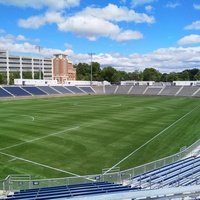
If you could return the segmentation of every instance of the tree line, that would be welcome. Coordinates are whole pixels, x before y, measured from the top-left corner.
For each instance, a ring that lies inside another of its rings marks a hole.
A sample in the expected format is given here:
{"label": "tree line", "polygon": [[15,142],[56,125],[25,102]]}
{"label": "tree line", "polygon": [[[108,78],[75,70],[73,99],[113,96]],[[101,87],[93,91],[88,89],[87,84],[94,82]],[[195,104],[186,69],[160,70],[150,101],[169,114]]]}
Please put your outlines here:
{"label": "tree line", "polygon": [[[99,63],[97,62],[92,62],[92,80],[95,81],[103,81],[105,80],[111,83],[118,83],[121,81],[133,80],[138,81],[150,81],[161,82],[184,81],[191,81],[200,80],[200,70],[196,68],[192,69],[187,69],[181,72],[177,72],[163,73],[160,72],[154,68],[146,68],[142,71],[136,70],[132,72],[128,72],[117,70],[111,66],[101,68]],[[76,79],[79,80],[83,80],[90,81],[91,79],[91,65],[86,63],[79,63],[74,66],[76,69]],[[10,78],[9,84],[12,85],[14,84],[14,79],[16,79],[20,78],[20,73],[18,72],[10,72],[9,76]],[[1,72],[3,73],[0,73],[0,84],[7,84],[7,76],[5,72]],[[29,71],[22,73],[22,78],[25,79],[32,79],[32,73]],[[39,74],[37,71],[34,75],[34,79],[39,79]],[[42,76],[43,78],[43,73]]]}
{"label": "tree line", "polygon": [[[187,69],[181,72],[162,73],[154,68],[146,68],[142,71],[136,70],[132,72],[128,72],[117,70],[111,66],[105,67],[101,69],[100,64],[97,62],[92,62],[92,80],[95,81],[101,81],[105,80],[110,82],[113,83],[118,83],[121,81],[133,80],[140,81],[149,81],[162,82],[183,81],[191,81],[200,80],[200,70],[196,68],[192,69]],[[77,80],[87,80],[87,81],[91,80],[91,65],[90,65],[86,63],[80,63],[76,65],[75,64],[76,70],[76,74]]]}
{"label": "tree line", "polygon": [[[14,85],[14,79],[20,79],[20,72],[10,72],[9,75],[9,85]],[[3,73],[0,73],[0,85],[6,85],[7,83],[7,74],[5,72],[1,72]],[[32,79],[32,73],[29,71],[25,72],[22,72],[22,78],[25,79]],[[35,72],[34,75],[34,79],[39,79],[39,72]],[[42,76],[44,75],[41,72]]]}

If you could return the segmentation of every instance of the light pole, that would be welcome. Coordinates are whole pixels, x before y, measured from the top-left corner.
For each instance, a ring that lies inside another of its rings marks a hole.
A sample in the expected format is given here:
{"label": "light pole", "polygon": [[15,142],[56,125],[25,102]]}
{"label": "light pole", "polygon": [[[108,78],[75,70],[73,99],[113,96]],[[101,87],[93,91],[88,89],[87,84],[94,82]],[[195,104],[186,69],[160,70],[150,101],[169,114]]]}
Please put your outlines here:
{"label": "light pole", "polygon": [[[39,59],[39,78],[41,81],[41,70],[40,61],[40,57]],[[41,46],[35,46],[35,47],[39,52],[39,57],[40,55],[40,51],[44,48]]]}
{"label": "light pole", "polygon": [[92,87],[92,59],[94,54],[95,56],[95,53],[88,53],[91,57],[91,80],[90,84]]}

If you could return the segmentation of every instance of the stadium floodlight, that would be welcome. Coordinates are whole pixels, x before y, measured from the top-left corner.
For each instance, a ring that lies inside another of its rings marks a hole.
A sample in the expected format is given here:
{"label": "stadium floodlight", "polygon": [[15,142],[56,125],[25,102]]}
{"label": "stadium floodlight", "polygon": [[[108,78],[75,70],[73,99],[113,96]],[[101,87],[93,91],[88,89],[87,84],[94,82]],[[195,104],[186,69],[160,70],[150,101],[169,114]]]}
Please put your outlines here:
{"label": "stadium floodlight", "polygon": [[[39,59],[39,78],[41,81],[41,70],[40,57]],[[35,47],[39,52],[39,57],[40,55],[40,53],[43,48],[42,46],[35,46]]]}
{"label": "stadium floodlight", "polygon": [[89,53],[87,54],[91,56],[91,80],[90,84],[92,87],[92,59],[94,54],[95,56],[95,53]]}

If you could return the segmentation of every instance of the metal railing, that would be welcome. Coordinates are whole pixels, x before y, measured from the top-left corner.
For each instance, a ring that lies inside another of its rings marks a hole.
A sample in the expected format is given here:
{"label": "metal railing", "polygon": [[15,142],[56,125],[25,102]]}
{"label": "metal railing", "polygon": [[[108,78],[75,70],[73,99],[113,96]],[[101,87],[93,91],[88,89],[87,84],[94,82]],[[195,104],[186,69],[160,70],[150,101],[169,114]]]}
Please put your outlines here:
{"label": "metal railing", "polygon": [[53,179],[34,179],[33,181],[29,175],[10,175],[4,180],[0,180],[0,191],[4,191],[2,192],[5,193],[8,191],[14,191],[22,189],[35,188],[65,185],[83,183],[87,183],[97,181],[105,181],[125,184],[127,180],[133,177],[144,173],[172,163],[184,158],[188,156],[197,156],[200,152],[199,148],[200,146],[200,140],[199,140],[187,148],[182,148],[180,152],[176,154],[157,160],[137,167],[122,171],[109,173],[105,174],[90,175],[77,177],[55,178]]}

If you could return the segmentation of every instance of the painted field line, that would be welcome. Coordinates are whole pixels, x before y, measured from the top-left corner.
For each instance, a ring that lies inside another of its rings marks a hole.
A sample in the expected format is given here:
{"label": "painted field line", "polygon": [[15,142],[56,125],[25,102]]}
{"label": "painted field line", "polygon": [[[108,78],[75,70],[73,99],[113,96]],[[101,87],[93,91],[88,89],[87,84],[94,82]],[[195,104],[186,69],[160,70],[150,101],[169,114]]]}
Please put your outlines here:
{"label": "painted field line", "polygon": [[33,116],[29,115],[22,115],[20,116],[25,116],[31,118],[33,122],[35,119]]}
{"label": "painted field line", "polygon": [[29,143],[42,139],[52,136],[60,134],[66,132],[78,129],[80,127],[78,126],[71,128],[61,131],[47,135],[46,135],[42,137],[37,138],[24,142],[23,142],[13,145],[3,148],[0,149],[1,151],[4,150],[14,147],[19,146],[24,144]]}
{"label": "painted field line", "polygon": [[188,112],[180,118],[167,127],[152,138],[146,142],[138,148],[132,152],[128,155],[113,166],[105,172],[104,173],[103,175],[107,174],[109,172],[114,168],[116,167],[121,163],[127,159],[142,148],[153,140],[167,130],[180,121],[192,112],[198,107],[200,106],[199,104],[198,106],[197,106]]}
{"label": "painted field line", "polygon": [[29,160],[25,159],[15,156],[11,155],[6,153],[0,152],[0,154],[10,157],[14,159],[20,160],[26,162],[36,165],[46,168],[57,171],[67,174],[69,174],[77,177],[81,177],[80,175],[67,171],[63,170],[53,167],[39,163]]}

